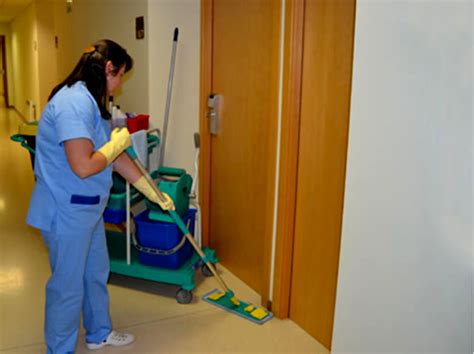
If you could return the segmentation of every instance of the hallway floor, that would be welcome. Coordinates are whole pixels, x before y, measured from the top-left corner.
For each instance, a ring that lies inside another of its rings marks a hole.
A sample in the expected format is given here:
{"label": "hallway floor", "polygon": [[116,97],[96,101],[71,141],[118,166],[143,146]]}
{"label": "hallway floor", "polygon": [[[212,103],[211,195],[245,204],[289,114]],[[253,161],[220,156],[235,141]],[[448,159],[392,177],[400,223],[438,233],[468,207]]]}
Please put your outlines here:
{"label": "hallway floor", "polygon": [[[258,325],[210,305],[201,299],[202,295],[218,286],[213,278],[205,279],[197,272],[197,286],[192,303],[188,305],[179,305],[174,298],[177,287],[169,285],[112,275],[109,286],[111,302],[111,316],[116,329],[133,333],[137,338],[134,344],[122,348],[104,348],[96,353],[328,353],[325,348],[290,320],[273,319],[264,325]],[[12,109],[0,108],[0,301],[0,353],[45,353],[43,334],[44,287],[50,273],[46,249],[38,231],[25,225],[25,217],[34,181],[28,152],[17,143],[12,142],[9,137],[18,132],[18,126],[22,121]],[[259,303],[259,296],[242,282],[221,266],[218,266],[225,280],[240,298],[255,303]],[[77,353],[87,353],[82,331],[77,346]]]}

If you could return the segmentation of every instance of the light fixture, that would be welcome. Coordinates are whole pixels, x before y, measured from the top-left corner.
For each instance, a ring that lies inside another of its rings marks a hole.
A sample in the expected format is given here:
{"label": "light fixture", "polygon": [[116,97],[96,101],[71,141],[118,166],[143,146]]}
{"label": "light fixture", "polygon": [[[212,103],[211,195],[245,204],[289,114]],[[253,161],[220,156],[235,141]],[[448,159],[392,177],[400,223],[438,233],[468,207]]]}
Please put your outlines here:
{"label": "light fixture", "polygon": [[73,0],[66,0],[66,11],[67,13],[71,13],[72,11],[72,4]]}

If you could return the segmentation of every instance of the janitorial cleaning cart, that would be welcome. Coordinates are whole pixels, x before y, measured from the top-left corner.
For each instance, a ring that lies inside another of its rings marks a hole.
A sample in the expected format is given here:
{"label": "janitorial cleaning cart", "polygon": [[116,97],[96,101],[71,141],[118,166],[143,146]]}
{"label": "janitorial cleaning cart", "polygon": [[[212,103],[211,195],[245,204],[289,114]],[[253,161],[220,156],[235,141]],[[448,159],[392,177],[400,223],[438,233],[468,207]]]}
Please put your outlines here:
{"label": "janitorial cleaning cart", "polygon": [[38,121],[34,121],[32,122],[24,123],[20,125],[18,130],[18,134],[11,136],[11,140],[20,143],[22,147],[23,147],[29,151],[32,168],[34,168],[34,163],[36,143],[36,136],[38,125]]}
{"label": "janitorial cleaning cart", "polygon": [[[159,207],[148,201],[118,175],[114,173],[113,178],[113,185],[104,215],[104,221],[109,224],[118,225],[119,231],[106,230],[110,261],[110,268],[112,273],[164,283],[174,284],[180,286],[175,296],[178,302],[184,304],[190,303],[192,299],[192,290],[196,287],[195,278],[196,270],[200,269],[204,276],[210,276],[211,272],[191,246],[177,226]],[[152,173],[155,182],[173,199],[177,211],[192,233],[198,230],[198,241],[200,245],[200,213],[193,182],[193,178],[182,169],[162,167]],[[30,152],[31,165],[34,169],[34,161],[36,142],[36,134],[38,122],[20,124],[18,134],[12,135],[11,140],[19,143]],[[147,153],[151,155],[160,143],[159,130],[155,129],[146,130],[146,139]],[[209,248],[203,248],[207,259],[214,263],[218,262],[215,251]],[[140,135],[140,130],[134,134]],[[189,208],[190,203],[195,208]]]}
{"label": "janitorial cleaning cart", "polygon": [[[122,231],[116,231],[108,229],[106,233],[109,252],[111,273],[158,282],[179,285],[176,295],[177,302],[184,304],[190,303],[192,299],[192,290],[196,287],[195,278],[196,270],[200,269],[204,276],[211,276],[211,272],[198,254],[193,250],[192,246],[169,215],[153,203],[147,200],[142,200],[140,194],[138,198],[129,184],[124,182],[125,188],[124,194],[119,191],[116,198],[112,192],[110,200],[123,198],[115,212],[111,212],[110,203],[104,214],[104,221],[113,224],[126,224]],[[195,199],[196,193],[193,189],[193,178],[182,169],[162,167],[151,173],[153,183],[167,193],[173,200],[176,211],[193,234],[198,227],[200,217],[198,208],[189,208],[193,203],[189,199]],[[218,262],[215,251],[205,246],[204,251],[206,259],[214,264]],[[107,215],[124,215],[124,219],[107,218]],[[132,141],[137,141],[137,135],[132,133]],[[200,232],[197,241],[200,245]],[[126,207],[122,214],[122,206]]]}
{"label": "janitorial cleaning cart", "polygon": [[[164,283],[179,285],[176,295],[177,302],[184,304],[190,303],[192,299],[192,290],[196,287],[195,276],[196,270],[200,270],[204,276],[211,276],[211,272],[173,221],[159,207],[148,201],[118,175],[113,173],[113,185],[107,206],[104,212],[104,222],[115,225],[117,230],[106,230],[110,261],[110,268],[112,273]],[[152,173],[155,182],[173,199],[177,211],[193,234],[197,231],[197,242],[201,245],[200,228],[200,210],[196,199],[195,182],[198,173],[196,169],[194,180],[184,169],[161,167]],[[12,135],[11,140],[19,143],[30,152],[31,162],[33,169],[36,143],[36,134],[38,122],[20,124],[18,134]],[[131,136],[146,132],[146,152],[151,155],[159,146],[160,140],[159,129],[136,132]],[[214,250],[206,247],[203,250],[208,260],[215,264],[219,261]],[[189,209],[189,205],[195,206]]]}

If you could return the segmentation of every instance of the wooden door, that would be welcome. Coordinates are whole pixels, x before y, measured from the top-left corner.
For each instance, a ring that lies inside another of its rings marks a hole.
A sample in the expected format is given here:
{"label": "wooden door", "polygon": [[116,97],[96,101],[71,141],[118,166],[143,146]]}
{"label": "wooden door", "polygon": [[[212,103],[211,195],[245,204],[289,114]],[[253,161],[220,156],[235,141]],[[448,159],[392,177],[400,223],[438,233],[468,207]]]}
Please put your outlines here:
{"label": "wooden door", "polygon": [[[203,84],[201,91],[203,154],[202,162],[201,205],[210,213],[203,215],[203,238],[216,250],[222,264],[266,299],[268,291],[273,218],[278,90],[278,65],[280,38],[280,0],[214,0],[203,2],[203,48],[202,52]],[[219,134],[210,136],[205,116],[207,95],[211,93],[223,95],[224,99],[223,115]]]}
{"label": "wooden door", "polygon": [[350,101],[355,10],[355,0],[306,0],[304,12],[304,31],[298,160],[293,263],[291,287],[290,318],[312,335],[326,347],[331,348],[332,333],[334,316],[341,231]]}

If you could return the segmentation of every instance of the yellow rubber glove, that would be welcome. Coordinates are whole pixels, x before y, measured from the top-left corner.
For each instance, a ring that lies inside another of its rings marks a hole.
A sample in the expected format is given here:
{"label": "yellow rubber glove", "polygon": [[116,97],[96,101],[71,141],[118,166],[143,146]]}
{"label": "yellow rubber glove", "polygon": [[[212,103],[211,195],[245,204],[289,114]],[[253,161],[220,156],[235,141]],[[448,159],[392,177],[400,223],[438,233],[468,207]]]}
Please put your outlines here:
{"label": "yellow rubber glove", "polygon": [[144,195],[151,201],[157,204],[164,210],[175,210],[174,202],[173,201],[168,194],[162,192],[163,199],[162,200],[150,185],[144,176],[142,176],[132,185]]}
{"label": "yellow rubber glove", "polygon": [[131,146],[131,142],[130,135],[127,128],[115,128],[111,133],[111,137],[109,141],[100,148],[97,151],[104,155],[106,159],[108,164],[110,164],[126,149]]}

